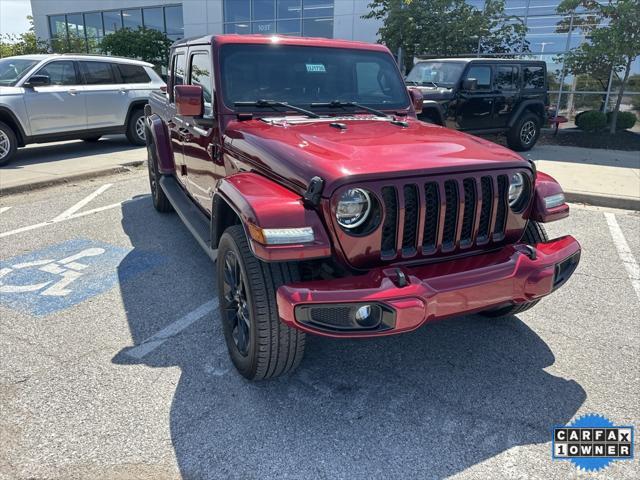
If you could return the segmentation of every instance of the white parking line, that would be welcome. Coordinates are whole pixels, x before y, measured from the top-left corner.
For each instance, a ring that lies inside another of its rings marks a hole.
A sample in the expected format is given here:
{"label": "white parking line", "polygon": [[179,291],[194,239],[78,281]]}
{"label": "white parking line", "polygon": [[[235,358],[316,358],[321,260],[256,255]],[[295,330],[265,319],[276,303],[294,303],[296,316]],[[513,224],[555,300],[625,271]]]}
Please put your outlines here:
{"label": "white parking line", "polygon": [[105,191],[113,185],[111,184],[105,184],[92,193],[75,204],[53,219],[55,221],[59,221],[71,217],[75,213],[94,199]]}
{"label": "white parking line", "polygon": [[0,207],[0,214],[1,214],[7,211],[13,207],[8,206],[10,207]]}
{"label": "white parking line", "polygon": [[166,327],[150,337],[144,340],[138,345],[132,348],[126,352],[128,356],[135,358],[139,360],[163,344],[168,339],[178,334],[201,318],[208,314],[218,307],[218,299],[216,298],[200,306],[186,315],[170,324]]}
{"label": "white parking line", "polygon": [[48,221],[23,227],[9,231],[0,233],[0,238],[6,237],[54,224],[69,220],[86,216],[95,213],[119,207],[125,204],[148,198],[150,194],[146,194],[132,199],[124,200],[124,201],[97,208],[74,214],[68,217]]}
{"label": "white parking line", "polygon": [[640,299],[640,267],[632,253],[614,214],[606,211],[604,214],[613,239],[614,244],[625,267],[634,289],[639,299]]}

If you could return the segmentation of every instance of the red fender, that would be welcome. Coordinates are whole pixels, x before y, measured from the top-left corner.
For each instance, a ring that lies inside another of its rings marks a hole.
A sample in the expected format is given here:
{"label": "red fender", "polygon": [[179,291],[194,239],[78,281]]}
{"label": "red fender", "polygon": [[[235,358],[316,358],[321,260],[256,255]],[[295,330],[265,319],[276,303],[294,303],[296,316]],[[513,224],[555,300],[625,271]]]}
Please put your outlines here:
{"label": "red fender", "polygon": [[[256,173],[243,172],[221,179],[218,184],[216,194],[224,199],[240,218],[243,224],[253,252],[260,259],[266,261],[293,261],[327,257],[331,256],[331,245],[324,226],[315,210],[305,208],[300,195]],[[266,245],[260,241],[259,229],[272,228],[296,228],[299,227],[312,227],[315,241],[307,243],[279,245]]]}
{"label": "red fender", "polygon": [[552,208],[547,208],[544,199],[550,196],[563,193],[562,187],[554,178],[549,175],[542,172],[538,171],[536,177],[534,198],[530,218],[539,222],[546,223],[558,220],[569,216],[569,205],[565,203]]}
{"label": "red fender", "polygon": [[175,173],[175,164],[172,152],[170,138],[165,123],[156,113],[146,117],[147,121],[147,125],[153,139],[150,145],[154,150],[155,158],[157,162],[159,173],[163,175],[170,175]]}

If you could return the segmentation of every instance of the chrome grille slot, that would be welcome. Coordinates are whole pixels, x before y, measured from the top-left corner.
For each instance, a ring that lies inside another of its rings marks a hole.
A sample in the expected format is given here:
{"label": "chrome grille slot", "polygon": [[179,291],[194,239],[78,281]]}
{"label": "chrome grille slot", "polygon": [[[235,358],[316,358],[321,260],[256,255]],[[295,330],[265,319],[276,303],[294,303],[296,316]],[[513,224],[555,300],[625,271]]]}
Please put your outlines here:
{"label": "chrome grille slot", "polygon": [[482,201],[482,206],[480,216],[478,233],[477,238],[477,243],[483,243],[489,240],[489,231],[491,220],[491,214],[493,199],[493,193],[492,178],[484,175],[481,179]]}
{"label": "chrome grille slot", "polygon": [[464,198],[464,205],[462,229],[460,239],[460,246],[469,246],[472,242],[473,226],[474,224],[477,201],[475,183],[475,178],[467,178],[463,180]]}
{"label": "chrome grille slot", "polygon": [[428,254],[436,251],[439,218],[440,202],[438,191],[438,186],[436,182],[430,182],[425,184],[425,220],[423,232],[423,241],[422,246],[423,250],[423,254]]}
{"label": "chrome grille slot", "polygon": [[498,191],[498,200],[496,212],[496,220],[493,237],[494,241],[500,240],[504,237],[508,198],[508,180],[506,175],[500,175],[497,177]]}

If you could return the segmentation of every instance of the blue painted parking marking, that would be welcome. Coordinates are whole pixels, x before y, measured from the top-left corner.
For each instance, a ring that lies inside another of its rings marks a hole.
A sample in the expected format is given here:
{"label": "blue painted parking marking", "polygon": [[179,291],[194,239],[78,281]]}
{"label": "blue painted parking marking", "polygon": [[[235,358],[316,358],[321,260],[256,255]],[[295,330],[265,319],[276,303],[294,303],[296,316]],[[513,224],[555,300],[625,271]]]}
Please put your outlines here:
{"label": "blue painted parking marking", "polygon": [[78,238],[5,260],[0,261],[0,303],[13,309],[39,316],[45,315],[68,308],[100,294],[133,277],[158,266],[166,261],[165,257],[153,252],[135,250],[131,247],[126,248],[84,238]]}

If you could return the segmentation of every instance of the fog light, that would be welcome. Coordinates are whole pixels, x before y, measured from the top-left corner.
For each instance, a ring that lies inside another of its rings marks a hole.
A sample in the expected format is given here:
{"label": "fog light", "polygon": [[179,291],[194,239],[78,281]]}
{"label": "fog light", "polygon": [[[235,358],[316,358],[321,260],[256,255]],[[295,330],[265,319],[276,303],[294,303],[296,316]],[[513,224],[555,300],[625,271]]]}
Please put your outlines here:
{"label": "fog light", "polygon": [[556,207],[561,205],[565,203],[565,197],[563,193],[558,193],[544,198],[545,203],[545,207],[548,209]]}
{"label": "fog light", "polygon": [[371,306],[369,305],[365,305],[361,307],[356,311],[355,316],[356,321],[360,322],[365,321],[370,317],[371,313]]}

